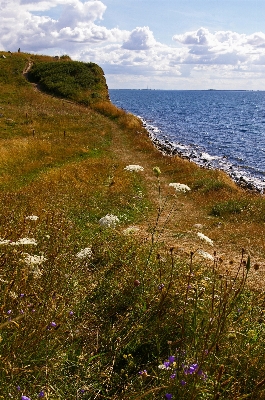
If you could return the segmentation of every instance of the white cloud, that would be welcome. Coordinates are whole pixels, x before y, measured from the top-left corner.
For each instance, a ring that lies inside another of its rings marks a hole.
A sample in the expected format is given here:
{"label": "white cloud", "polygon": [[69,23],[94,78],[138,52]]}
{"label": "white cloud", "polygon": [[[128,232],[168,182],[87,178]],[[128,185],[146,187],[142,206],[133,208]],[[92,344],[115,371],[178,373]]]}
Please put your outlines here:
{"label": "white cloud", "polygon": [[144,26],[146,27],[138,27],[132,31],[127,41],[124,42],[122,47],[125,49],[132,50],[148,50],[155,46],[156,42],[152,32],[149,28],[149,27]]}
{"label": "white cloud", "polygon": [[[10,1],[1,3],[1,14],[0,35],[3,47],[14,50],[18,47],[25,51],[40,51],[55,48],[69,49],[69,43],[74,42],[87,43],[121,40],[129,35],[116,28],[109,30],[103,26],[98,25],[97,22],[101,20],[107,7],[100,0],[91,0],[83,3],[79,0],[74,0],[32,1],[22,0],[20,3],[15,0]],[[52,11],[56,6],[60,6],[60,16],[56,19],[52,17]],[[45,13],[47,15],[35,15],[36,11]]]}
{"label": "white cloud", "polygon": [[172,46],[165,45],[157,41],[154,34],[148,26],[136,27],[132,31],[122,30],[117,27],[107,28],[104,24],[104,14],[107,8],[103,0],[0,0],[0,48],[7,50],[15,51],[20,47],[22,51],[46,54],[69,54],[73,59],[96,62],[103,67],[107,77],[111,82],[119,84],[123,81],[122,77],[137,86],[137,76],[140,82],[151,81],[151,86],[174,88],[179,88],[183,84],[199,88],[198,85],[208,85],[213,80],[217,81],[217,86],[226,87],[232,83],[247,78],[260,83],[263,79],[265,60],[265,32],[255,32],[250,35],[229,31],[211,31],[205,27],[173,36]]}

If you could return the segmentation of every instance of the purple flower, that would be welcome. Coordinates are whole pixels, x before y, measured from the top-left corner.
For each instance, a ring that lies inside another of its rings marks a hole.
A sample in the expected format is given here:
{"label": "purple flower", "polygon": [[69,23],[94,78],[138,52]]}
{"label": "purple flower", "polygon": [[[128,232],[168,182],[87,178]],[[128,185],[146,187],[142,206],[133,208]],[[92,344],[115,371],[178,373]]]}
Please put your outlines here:
{"label": "purple flower", "polygon": [[71,310],[69,313],[69,316],[73,316],[74,314],[73,310],[72,312]]}
{"label": "purple flower", "polygon": [[43,398],[45,395],[44,391],[42,389],[38,396],[39,398]]}
{"label": "purple flower", "polygon": [[52,327],[56,327],[57,326],[56,322],[51,322],[50,325]]}
{"label": "purple flower", "polygon": [[7,313],[9,316],[12,312],[12,310],[8,310]]}
{"label": "purple flower", "polygon": [[170,379],[175,379],[176,377],[176,373],[172,373],[174,374],[170,375]]}
{"label": "purple flower", "polygon": [[163,289],[165,285],[162,283],[160,285],[159,283],[158,289],[161,290]]}
{"label": "purple flower", "polygon": [[196,372],[198,368],[198,364],[197,363],[193,363],[195,364],[191,364],[187,369],[186,367],[184,371],[185,373],[186,374],[192,374]]}
{"label": "purple flower", "polygon": [[163,364],[167,370],[170,366],[170,362],[169,361],[165,361]]}
{"label": "purple flower", "polygon": [[23,293],[21,293],[20,296],[22,298],[26,295]]}
{"label": "purple flower", "polygon": [[22,396],[21,399],[22,400],[32,400],[30,398],[26,396]]}
{"label": "purple flower", "polygon": [[185,380],[181,380],[180,382],[181,386],[185,386],[186,385],[186,381]]}
{"label": "purple flower", "polygon": [[142,370],[144,371],[139,371],[139,373],[137,373],[141,376],[143,377],[141,378],[144,378],[148,376],[147,371],[148,370]]}
{"label": "purple flower", "polygon": [[17,389],[19,392],[21,389],[21,388],[18,384]]}
{"label": "purple flower", "polygon": [[171,364],[175,362],[175,356],[170,356],[168,359],[170,363]]}
{"label": "purple flower", "polygon": [[169,393],[165,394],[165,399],[169,399],[169,400],[173,398],[173,395]]}

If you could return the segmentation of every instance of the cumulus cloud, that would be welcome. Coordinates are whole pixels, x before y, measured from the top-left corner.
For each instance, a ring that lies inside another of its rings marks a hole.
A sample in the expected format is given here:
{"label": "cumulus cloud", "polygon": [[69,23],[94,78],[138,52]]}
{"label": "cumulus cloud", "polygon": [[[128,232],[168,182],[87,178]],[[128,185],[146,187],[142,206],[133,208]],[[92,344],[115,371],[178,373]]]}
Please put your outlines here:
{"label": "cumulus cloud", "polygon": [[[1,15],[0,36],[3,47],[12,49],[19,47],[25,51],[35,51],[54,48],[69,49],[69,43],[73,42],[80,43],[88,43],[123,40],[128,37],[128,33],[115,28],[110,30],[105,27],[98,24],[98,21],[102,20],[106,7],[100,0],[91,0],[84,2],[77,0],[29,1],[31,0],[10,0],[10,2],[1,2]],[[59,16],[53,19],[53,8],[58,7]],[[37,15],[36,12],[41,12],[42,15]]]}
{"label": "cumulus cloud", "polygon": [[132,31],[128,39],[124,42],[122,47],[125,49],[132,50],[148,50],[152,48],[156,43],[153,33],[149,28],[150,27],[143,26],[145,27],[138,27]]}

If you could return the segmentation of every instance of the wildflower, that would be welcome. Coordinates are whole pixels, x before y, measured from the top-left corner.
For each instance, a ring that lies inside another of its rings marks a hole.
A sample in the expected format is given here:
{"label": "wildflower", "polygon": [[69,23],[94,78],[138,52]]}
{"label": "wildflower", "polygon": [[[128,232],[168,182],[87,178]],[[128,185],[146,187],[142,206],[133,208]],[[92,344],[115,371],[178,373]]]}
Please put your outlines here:
{"label": "wildflower", "polygon": [[166,370],[167,369],[170,367],[170,362],[168,361],[166,361],[162,364],[164,364]]}
{"label": "wildflower", "polygon": [[186,381],[185,380],[181,380],[180,382],[181,386],[185,386],[186,385]]}
{"label": "wildflower", "polygon": [[106,216],[101,218],[99,221],[99,223],[101,226],[111,228],[111,227],[115,228],[116,224],[119,223],[119,218],[116,216],[111,214],[107,214]]}
{"label": "wildflower", "polygon": [[25,217],[25,220],[30,220],[35,221],[39,219],[39,217],[35,215],[32,215]]}
{"label": "wildflower", "polygon": [[177,357],[174,356],[170,356],[168,359],[171,365],[172,364],[175,362],[175,358]]}
{"label": "wildflower", "polygon": [[184,184],[178,183],[170,183],[169,186],[174,188],[177,192],[184,192],[192,190],[190,188],[190,187]]}
{"label": "wildflower", "polygon": [[198,232],[197,235],[198,235],[200,239],[205,241],[212,246],[213,246],[213,241],[208,237],[202,233],[200,232]]}
{"label": "wildflower", "polygon": [[165,399],[169,399],[169,400],[173,398],[173,395],[169,393],[165,394]]}
{"label": "wildflower", "polygon": [[7,240],[0,238],[0,245],[9,244],[10,242],[10,240]]}
{"label": "wildflower", "polygon": [[12,312],[12,310],[8,310],[7,313],[9,316]]}
{"label": "wildflower", "polygon": [[71,310],[69,313],[69,316],[73,316],[74,314],[73,310],[72,312]]}
{"label": "wildflower", "polygon": [[81,251],[76,254],[76,257],[80,259],[89,258],[92,256],[92,251],[91,247],[88,247],[81,250]]}
{"label": "wildflower", "polygon": [[142,171],[145,169],[142,166],[138,165],[129,165],[124,168],[124,169],[130,172],[135,172]]}
{"label": "wildflower", "polygon": [[175,379],[176,377],[176,373],[172,373],[174,374],[170,375],[170,379]]}
{"label": "wildflower", "polygon": [[184,372],[186,375],[189,374],[193,374],[197,371],[198,367],[198,365],[199,364],[196,363],[192,364],[188,367],[184,368]]}
{"label": "wildflower", "polygon": [[29,255],[28,253],[24,253],[24,262],[27,264],[31,266],[35,265],[39,265],[43,263],[47,259],[42,255]]}
{"label": "wildflower", "polygon": [[28,397],[23,395],[21,398],[21,400],[32,400]]}
{"label": "wildflower", "polygon": [[39,398],[43,398],[45,395],[44,391],[42,389],[38,396]]}
{"label": "wildflower", "polygon": [[158,289],[158,290],[162,290],[163,289],[165,285],[163,283],[159,284]]}
{"label": "wildflower", "polygon": [[161,173],[161,171],[159,167],[155,167],[154,166],[153,171],[156,177],[160,177],[159,176]]}
{"label": "wildflower", "polygon": [[16,389],[18,390],[16,391],[20,391],[21,389],[22,388],[18,385]]}
{"label": "wildflower", "polygon": [[20,239],[15,242],[10,242],[10,244],[15,245],[37,245],[37,243],[35,239],[33,238],[22,238]]}
{"label": "wildflower", "polygon": [[138,232],[139,230],[140,229],[134,226],[129,226],[129,227],[123,230],[123,233],[126,235],[134,234]]}
{"label": "wildflower", "polygon": [[202,250],[198,250],[198,253],[204,258],[209,260],[214,261],[214,257],[210,254]]}
{"label": "wildflower", "polygon": [[55,328],[57,326],[56,322],[52,322],[51,321],[50,326]]}
{"label": "wildflower", "polygon": [[144,371],[139,371],[138,375],[139,374],[142,378],[144,378],[148,376],[147,370],[142,370]]}

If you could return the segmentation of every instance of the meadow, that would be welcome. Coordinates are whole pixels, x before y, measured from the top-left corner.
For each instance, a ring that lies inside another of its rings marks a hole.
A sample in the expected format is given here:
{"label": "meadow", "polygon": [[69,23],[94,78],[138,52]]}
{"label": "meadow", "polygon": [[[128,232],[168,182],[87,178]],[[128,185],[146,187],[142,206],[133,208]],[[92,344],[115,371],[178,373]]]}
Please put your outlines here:
{"label": "meadow", "polygon": [[140,121],[134,116],[116,108],[109,102],[103,71],[96,65],[73,62],[66,56],[60,60],[31,54],[0,52],[0,288],[0,399],[32,400],[42,398],[53,400],[92,399],[121,399],[236,400],[265,398],[264,351],[265,328],[264,253],[265,202],[263,195],[241,189],[224,172],[200,168],[187,160],[165,155],[154,147]]}

